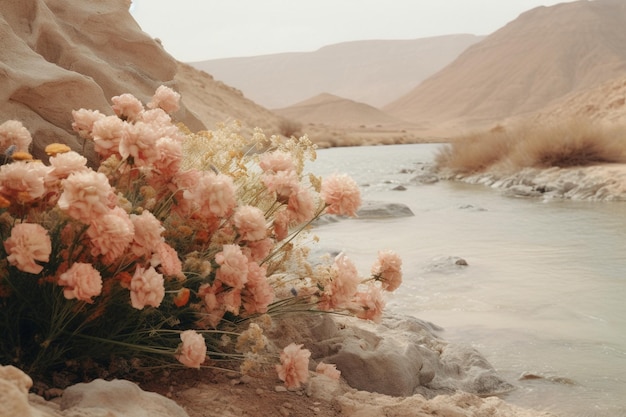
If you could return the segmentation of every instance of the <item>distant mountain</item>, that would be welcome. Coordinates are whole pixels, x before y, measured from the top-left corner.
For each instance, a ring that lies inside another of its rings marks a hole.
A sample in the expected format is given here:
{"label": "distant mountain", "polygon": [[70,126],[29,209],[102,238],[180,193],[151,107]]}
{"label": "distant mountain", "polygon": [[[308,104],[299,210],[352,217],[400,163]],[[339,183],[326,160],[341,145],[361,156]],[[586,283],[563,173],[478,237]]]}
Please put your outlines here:
{"label": "distant mountain", "polygon": [[470,47],[445,68],[424,81],[409,93],[383,108],[387,113],[409,121],[428,121],[434,126],[441,123],[457,121],[466,125],[488,123],[511,116],[526,114],[540,109],[570,93],[587,89],[626,73],[626,2],[622,0],[584,0],[547,7],[539,7],[526,12],[482,41]]}
{"label": "distant mountain", "polygon": [[372,127],[376,126],[397,127],[403,125],[407,125],[407,123],[391,116],[372,106],[326,93],[323,93],[314,97],[288,107],[274,110],[275,113],[287,119],[297,121],[306,124],[322,124],[331,125],[335,127],[358,127],[363,126]]}
{"label": "distant mountain", "polygon": [[378,107],[396,99],[451,62],[468,47],[484,38],[466,34],[459,34],[409,40],[369,40],[341,43],[327,46],[313,52],[287,53],[248,57],[221,59],[190,63],[195,67],[209,73],[219,80],[242,91],[245,96],[267,108],[278,108],[285,107],[325,92]]}

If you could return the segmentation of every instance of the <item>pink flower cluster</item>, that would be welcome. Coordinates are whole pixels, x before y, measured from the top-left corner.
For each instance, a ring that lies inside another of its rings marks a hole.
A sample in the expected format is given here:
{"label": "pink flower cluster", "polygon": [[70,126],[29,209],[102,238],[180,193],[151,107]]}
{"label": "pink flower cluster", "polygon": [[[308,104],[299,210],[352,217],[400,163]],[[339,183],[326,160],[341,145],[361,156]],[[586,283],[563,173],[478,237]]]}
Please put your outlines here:
{"label": "pink flower cluster", "polygon": [[[74,110],[72,128],[82,138],[93,141],[94,148],[101,161],[96,171],[88,167],[87,159],[73,151],[51,155],[48,166],[40,161],[16,161],[0,166],[0,208],[13,217],[13,227],[3,243],[7,263],[18,271],[40,275],[39,282],[62,286],[64,298],[89,304],[107,301],[115,284],[128,292],[127,300],[134,309],[159,308],[165,303],[175,311],[194,312],[198,328],[217,328],[229,315],[247,317],[267,313],[276,297],[272,281],[290,265],[289,252],[296,243],[292,239],[322,213],[356,216],[362,200],[357,182],[345,175],[333,175],[321,182],[312,176],[306,185],[302,175],[302,160],[282,148],[211,169],[185,168],[184,154],[186,134],[173,123],[170,114],[179,110],[180,95],[168,87],[160,86],[146,106],[130,93],[111,98],[114,115],[108,116],[96,110]],[[366,320],[380,321],[384,305],[383,290],[393,291],[402,283],[401,259],[392,251],[381,251],[372,269],[372,279],[361,280],[355,264],[342,253],[326,269],[325,277],[294,298],[326,311],[347,311]],[[308,381],[310,352],[293,343],[283,349],[276,370],[289,389],[296,389]],[[185,366],[199,369],[208,357],[205,338],[194,330],[183,330],[174,357]],[[0,151],[26,150],[32,139],[22,124],[6,122],[0,126]],[[315,370],[335,380],[341,376],[335,366],[321,363]],[[250,160],[256,160],[261,171],[246,178]],[[236,166],[237,173],[227,172],[228,166]],[[238,155],[238,150],[228,149],[228,155]],[[254,184],[241,184],[252,177]],[[275,255],[284,249],[284,258]],[[307,263],[303,271],[313,270]]]}
{"label": "pink flower cluster", "polygon": [[275,151],[263,155],[260,160],[259,165],[263,171],[261,179],[268,191],[276,196],[277,201],[286,202],[286,206],[275,214],[274,223],[274,233],[278,241],[285,239],[289,233],[289,226],[293,224],[302,224],[314,218],[316,209],[316,202],[308,189],[302,187],[294,164],[291,155],[283,151]]}
{"label": "pink flower cluster", "polygon": [[395,252],[388,250],[378,252],[378,257],[371,270],[372,276],[382,284],[382,289],[389,291],[394,291],[402,284],[402,260]]}
{"label": "pink flower cluster", "polygon": [[333,214],[351,216],[357,216],[357,211],[361,205],[361,197],[358,185],[352,178],[344,174],[336,174],[323,179],[321,190],[321,195],[327,206],[326,213]]}
{"label": "pink flower cluster", "polygon": [[20,151],[27,152],[32,141],[31,133],[23,126],[21,122],[13,120],[8,120],[0,125],[0,153],[6,153],[4,154]]}
{"label": "pink flower cluster", "polygon": [[201,365],[205,362],[207,354],[207,349],[204,337],[193,330],[186,330],[180,333],[181,342],[176,357],[181,363],[188,367],[199,369]]}
{"label": "pink flower cluster", "polygon": [[280,380],[284,381],[285,385],[288,389],[296,389],[300,388],[302,384],[307,382],[309,377],[309,371],[308,366],[311,353],[309,350],[301,348],[304,345],[298,345],[291,343],[283,349],[280,355],[280,365],[276,365],[276,369]]}

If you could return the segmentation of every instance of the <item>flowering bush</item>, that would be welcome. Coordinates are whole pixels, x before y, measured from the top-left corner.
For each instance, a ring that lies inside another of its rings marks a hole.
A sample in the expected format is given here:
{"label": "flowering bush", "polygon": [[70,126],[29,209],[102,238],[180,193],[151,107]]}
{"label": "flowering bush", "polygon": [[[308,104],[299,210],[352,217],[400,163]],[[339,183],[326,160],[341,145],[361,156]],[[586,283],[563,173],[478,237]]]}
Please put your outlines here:
{"label": "flowering bush", "polygon": [[[163,85],[146,106],[129,93],[112,98],[112,115],[84,109],[73,111],[73,129],[82,139],[92,141],[100,161],[97,167],[89,167],[86,158],[61,144],[48,145],[49,164],[34,159],[26,152],[32,140],[27,130],[16,120],[0,124],[0,146],[5,153],[5,163],[0,168],[0,321],[3,337],[0,341],[0,364],[17,364],[30,373],[44,375],[67,365],[113,364],[121,358],[136,367],[163,363],[198,368],[227,357],[240,358],[244,372],[253,360],[262,361],[262,328],[251,319],[298,311],[339,311],[376,321],[380,319],[384,302],[381,290],[394,290],[401,282],[401,261],[392,251],[381,252],[368,279],[360,278],[355,264],[344,254],[314,267],[308,261],[308,247],[302,239],[314,220],[325,213],[355,216],[361,201],[358,185],[344,174],[323,179],[303,172],[306,160],[315,160],[315,147],[305,138],[266,137],[259,129],[248,140],[239,134],[237,124],[219,126],[216,131],[193,133],[173,122],[169,114],[178,110],[179,95]],[[277,372],[290,388],[306,382],[309,353],[292,344],[281,355]],[[338,371],[326,365],[319,371],[338,378]]]}

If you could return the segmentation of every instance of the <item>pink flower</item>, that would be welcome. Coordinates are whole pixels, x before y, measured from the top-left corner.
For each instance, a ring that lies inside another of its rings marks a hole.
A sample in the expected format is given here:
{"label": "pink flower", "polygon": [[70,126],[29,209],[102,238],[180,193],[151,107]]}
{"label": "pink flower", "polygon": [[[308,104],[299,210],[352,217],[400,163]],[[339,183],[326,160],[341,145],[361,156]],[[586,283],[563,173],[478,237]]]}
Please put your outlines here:
{"label": "pink flower", "polygon": [[315,206],[313,198],[308,189],[304,188],[301,188],[289,196],[288,203],[288,207],[287,207],[291,220],[297,223],[303,223],[312,219],[315,214]]}
{"label": "pink flower", "polygon": [[248,267],[249,271],[248,276],[248,280],[244,289],[242,292],[242,298],[244,309],[248,314],[261,313],[261,314],[266,313],[269,305],[274,299],[274,292],[273,288],[268,281],[266,276],[267,272],[265,267],[259,265],[255,262],[249,262]]}
{"label": "pink flower", "polygon": [[223,305],[225,310],[234,314],[234,315],[238,315],[242,304],[241,293],[241,289],[232,289],[221,292],[221,302]]}
{"label": "pink flower", "polygon": [[13,146],[15,151],[27,152],[32,141],[31,133],[23,126],[21,122],[13,120],[8,120],[1,124],[0,125],[0,154],[5,152]]}
{"label": "pink flower", "polygon": [[133,240],[135,231],[134,226],[128,214],[121,208],[116,206],[108,213],[102,216],[94,218],[86,232],[91,242],[92,247],[91,252],[92,256],[102,255],[103,263],[110,264],[122,256]]}
{"label": "pink flower", "polygon": [[376,280],[380,281],[382,285],[382,289],[389,291],[393,291],[401,285],[402,281],[402,270],[401,272],[402,260],[394,251],[386,250],[388,251],[379,251],[377,260],[375,262],[372,267],[371,272],[373,276]]}
{"label": "pink flower", "polygon": [[52,169],[49,175],[57,179],[66,179],[71,173],[76,172],[87,171],[87,159],[78,153],[71,150],[70,152],[60,153],[49,158],[49,162]]}
{"label": "pink flower", "polygon": [[60,209],[64,211],[73,218],[78,220],[86,224],[90,224],[93,219],[108,213],[115,205],[116,197],[105,174],[90,171],[72,173],[67,179],[62,181],[63,191],[57,203]]}
{"label": "pink flower", "polygon": [[308,349],[302,349],[302,345],[291,344],[286,346],[280,354],[280,365],[276,365],[276,369],[280,380],[284,381],[285,385],[288,389],[295,389],[300,388],[301,384],[307,382],[309,377],[308,364],[311,353]]}
{"label": "pink flower", "polygon": [[341,373],[340,371],[336,369],[336,365],[334,364],[327,364],[323,362],[321,362],[317,365],[316,370],[316,372],[326,376],[330,378],[330,379],[339,380]]}
{"label": "pink flower", "polygon": [[134,226],[135,232],[133,241],[131,245],[131,250],[134,255],[138,257],[143,257],[150,258],[162,240],[161,235],[165,229],[157,218],[148,210],[144,210],[140,215],[132,214],[131,213],[130,218]]}
{"label": "pink flower", "polygon": [[277,199],[282,202],[287,201],[290,196],[299,189],[299,181],[297,175],[294,171],[279,171],[276,173],[266,172],[261,176],[261,180],[266,187],[271,192],[276,193]]}
{"label": "pink flower", "polygon": [[246,246],[242,248],[242,250],[246,257],[251,261],[259,262],[266,258],[271,252],[275,245],[274,241],[270,238],[266,238],[261,240],[247,242]]}
{"label": "pink flower", "polygon": [[159,158],[159,153],[155,143],[160,138],[159,133],[152,125],[144,122],[138,122],[132,125],[127,125],[126,133],[122,138],[119,145],[119,153],[125,159],[132,159],[133,164],[139,166],[149,166]]}
{"label": "pink flower", "polygon": [[223,246],[222,251],[216,254],[215,259],[216,263],[221,266],[216,271],[215,278],[225,284],[233,288],[242,289],[247,281],[248,269],[248,261],[238,245],[229,244]]}
{"label": "pink flower", "polygon": [[360,280],[356,266],[348,257],[341,253],[336,257],[330,270],[331,277],[331,281],[324,289],[320,303],[320,308],[324,310],[331,310],[346,307],[357,291]]}
{"label": "pink flower", "polygon": [[111,106],[115,113],[119,118],[124,120],[135,121],[138,117],[144,110],[143,103],[133,95],[128,93],[126,93],[119,96],[114,96],[111,100],[113,104]]}
{"label": "pink flower", "polygon": [[214,328],[219,324],[226,310],[223,301],[223,286],[221,282],[216,280],[213,285],[205,284],[200,285],[198,292],[198,297],[202,298],[206,312],[204,314],[200,322],[201,327],[208,325]]}
{"label": "pink flower", "polygon": [[266,221],[263,211],[257,207],[251,206],[241,206],[237,208],[233,217],[233,222],[242,240],[251,241],[257,241],[265,238],[267,234]]}
{"label": "pink flower", "polygon": [[27,204],[43,197],[46,193],[45,180],[51,169],[40,162],[17,161],[10,164],[0,166],[0,193],[7,198],[20,204]]}
{"label": "pink flower", "polygon": [[355,301],[359,308],[355,312],[356,317],[363,319],[370,320],[379,323],[382,317],[383,310],[385,305],[381,289],[377,286],[373,285],[368,285],[366,292],[358,292],[355,296]]}
{"label": "pink flower", "polygon": [[58,282],[59,286],[64,286],[64,295],[66,299],[77,299],[89,303],[93,303],[92,297],[100,295],[102,290],[102,279],[100,274],[90,263],[80,263],[76,262],[67,271],[60,275]]}
{"label": "pink flower", "polygon": [[180,169],[183,154],[182,151],[182,145],[180,141],[167,137],[162,137],[156,141],[156,146],[158,153],[158,158],[153,165],[159,176],[163,176],[169,179],[175,175]]}
{"label": "pink flower", "polygon": [[186,330],[180,333],[180,338],[182,342],[178,349],[178,352],[176,356],[177,360],[187,367],[199,369],[206,359],[207,347],[203,336],[195,331],[193,330]]}
{"label": "pink flower", "polygon": [[162,241],[157,245],[150,264],[155,267],[160,266],[159,271],[165,275],[174,277],[184,279],[185,277],[182,271],[182,264],[175,249],[164,241]]}
{"label": "pink flower", "polygon": [[170,114],[174,113],[179,110],[180,93],[179,94],[170,88],[162,85],[157,88],[151,100],[147,105],[149,109],[160,108]]}
{"label": "pink flower", "polygon": [[48,262],[52,250],[50,237],[47,230],[38,224],[26,223],[22,223],[14,226],[11,231],[11,235],[4,243],[4,247],[7,254],[7,261],[21,271],[33,274],[37,274],[44,270],[42,266],[37,264],[36,261],[43,262]]}
{"label": "pink flower", "polygon": [[259,165],[263,171],[270,171],[275,173],[279,171],[295,171],[295,166],[292,158],[290,154],[286,152],[282,151],[275,151],[270,153],[265,153],[261,156],[260,160]]}
{"label": "pink flower", "polygon": [[79,134],[82,138],[86,139],[91,138],[94,123],[102,118],[106,117],[105,115],[96,110],[78,109],[80,110],[73,110],[72,114],[74,121],[72,124],[72,129]]}
{"label": "pink flower", "polygon": [[281,241],[287,237],[289,233],[289,225],[290,219],[288,210],[281,210],[274,215],[273,226],[273,230],[277,241]]}
{"label": "pink flower", "polygon": [[335,174],[323,180],[320,193],[327,206],[326,213],[331,214],[355,216],[361,204],[361,197],[359,188],[356,182],[350,177],[344,174]]}
{"label": "pink flower", "polygon": [[94,142],[94,150],[103,158],[107,158],[112,155],[119,155],[120,153],[119,149],[122,138],[126,136],[130,125],[119,118],[115,116],[107,116],[98,120],[93,123],[92,134]]}
{"label": "pink flower", "polygon": [[211,171],[202,171],[195,186],[184,191],[183,196],[187,201],[188,199],[195,210],[194,216],[204,219],[209,219],[212,217],[224,217],[228,215],[236,205],[235,187],[232,178],[223,174],[216,174]]}
{"label": "pink flower", "polygon": [[131,304],[135,308],[141,310],[147,305],[155,307],[159,307],[165,295],[163,276],[157,272],[153,267],[146,269],[138,265],[131,280],[130,287]]}

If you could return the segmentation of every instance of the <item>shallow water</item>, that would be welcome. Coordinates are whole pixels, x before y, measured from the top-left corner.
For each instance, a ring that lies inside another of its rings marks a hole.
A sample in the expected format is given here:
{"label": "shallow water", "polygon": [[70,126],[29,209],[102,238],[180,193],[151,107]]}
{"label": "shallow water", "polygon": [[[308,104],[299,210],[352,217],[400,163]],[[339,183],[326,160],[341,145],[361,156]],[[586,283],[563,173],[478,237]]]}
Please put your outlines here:
{"label": "shallow water", "polygon": [[[411,181],[431,160],[439,144],[324,149],[318,152],[318,160],[308,168],[321,175],[337,172],[349,173],[361,185],[364,200],[405,203],[414,212],[414,217],[382,219],[351,219],[318,227],[315,232],[320,238],[322,248],[344,250],[366,276],[379,249],[392,249],[403,257],[404,284],[388,301],[388,309],[430,321],[445,328],[441,335],[445,340],[470,344],[481,352],[504,378],[519,388],[503,398],[520,406],[550,411],[560,416],[626,416],[626,202],[589,202],[505,197],[502,192],[485,186],[443,181],[432,184],[419,184]],[[466,267],[446,263],[447,257],[460,257],[468,262]],[[523,373],[537,375],[543,378],[519,380]],[[406,187],[405,191],[393,191],[399,183]]]}

